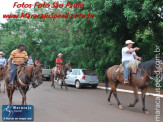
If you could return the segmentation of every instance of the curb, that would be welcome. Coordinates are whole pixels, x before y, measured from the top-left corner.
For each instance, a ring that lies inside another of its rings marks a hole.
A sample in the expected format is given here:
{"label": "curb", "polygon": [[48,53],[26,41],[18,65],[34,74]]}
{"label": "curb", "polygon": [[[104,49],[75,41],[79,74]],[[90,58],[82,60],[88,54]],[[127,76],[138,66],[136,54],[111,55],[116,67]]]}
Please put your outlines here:
{"label": "curb", "polygon": [[[150,96],[159,97],[163,98],[163,95],[162,94],[148,93],[147,91],[146,95]],[[118,93],[119,92],[130,93],[135,93],[133,91],[129,90],[121,89],[117,88]],[[101,86],[97,86],[97,88],[102,89],[106,89],[106,88]],[[138,93],[139,94],[141,94],[140,90]],[[107,88],[109,90],[112,88],[109,88],[111,87]]]}

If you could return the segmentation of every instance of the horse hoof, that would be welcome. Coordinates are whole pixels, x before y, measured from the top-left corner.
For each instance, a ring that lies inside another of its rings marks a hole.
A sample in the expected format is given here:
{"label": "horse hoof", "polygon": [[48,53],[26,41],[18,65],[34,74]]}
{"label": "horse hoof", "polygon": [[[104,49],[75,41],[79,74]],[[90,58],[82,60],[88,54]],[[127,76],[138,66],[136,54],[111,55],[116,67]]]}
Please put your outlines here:
{"label": "horse hoof", "polygon": [[110,102],[107,103],[110,105],[112,105],[112,103]]}
{"label": "horse hoof", "polygon": [[150,113],[148,111],[144,111],[144,114],[149,115]]}
{"label": "horse hoof", "polygon": [[122,105],[119,105],[119,109],[122,110],[124,109]]}
{"label": "horse hoof", "polygon": [[133,104],[129,104],[128,107],[134,107]]}

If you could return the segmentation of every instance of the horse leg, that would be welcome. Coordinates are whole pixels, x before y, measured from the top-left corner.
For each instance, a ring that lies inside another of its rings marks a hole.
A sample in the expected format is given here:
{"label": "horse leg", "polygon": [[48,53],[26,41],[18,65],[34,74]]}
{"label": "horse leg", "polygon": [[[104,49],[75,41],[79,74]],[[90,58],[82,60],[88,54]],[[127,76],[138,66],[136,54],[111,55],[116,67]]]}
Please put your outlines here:
{"label": "horse leg", "polygon": [[135,99],[135,101],[131,104],[128,105],[128,107],[134,107],[138,101],[139,101],[137,92],[138,88],[136,87],[133,88]]}
{"label": "horse leg", "polygon": [[13,104],[12,103],[10,99],[11,94],[11,90],[9,89],[7,89],[7,94],[9,101],[9,105]]}
{"label": "horse leg", "polygon": [[68,90],[65,80],[63,78],[63,82],[65,86],[65,88],[68,92]]}
{"label": "horse leg", "polygon": [[24,98],[24,105],[27,105],[27,100],[26,102],[27,98],[26,95],[27,91],[25,91],[23,92],[25,97]]}
{"label": "horse leg", "polygon": [[13,95],[15,89],[13,88],[14,89],[9,89],[9,95],[8,93],[9,101],[9,105],[13,104],[12,103],[12,99]]}
{"label": "horse leg", "polygon": [[0,82],[0,94],[1,92],[1,80]]}
{"label": "horse leg", "polygon": [[62,88],[63,84],[63,80],[61,80],[61,89],[64,89]]}
{"label": "horse leg", "polygon": [[5,89],[6,85],[5,87],[6,83],[5,85],[5,80],[3,80],[3,87],[4,85],[3,91],[5,94]]}
{"label": "horse leg", "polygon": [[9,93],[9,105],[13,104],[12,103],[12,90],[10,88]]}
{"label": "horse leg", "polygon": [[22,96],[22,105],[24,105],[25,96],[21,87],[20,86],[18,87],[20,92]]}
{"label": "horse leg", "polygon": [[109,105],[112,105],[110,100],[111,98],[111,96],[113,92],[111,89],[110,92],[109,96],[107,100]]}
{"label": "horse leg", "polygon": [[111,89],[113,92],[113,94],[116,100],[120,110],[123,110],[123,107],[120,102],[118,98],[116,89],[117,85],[114,81],[111,85],[112,88]]}
{"label": "horse leg", "polygon": [[55,74],[52,74],[51,80],[52,82],[51,87],[55,87],[54,83],[55,77],[53,75]]}
{"label": "horse leg", "polygon": [[7,88],[8,84],[7,80],[5,78],[6,86],[7,94],[9,101],[9,105],[11,105],[10,100],[10,89]]}
{"label": "horse leg", "polygon": [[150,114],[148,111],[145,106],[145,94],[147,90],[147,88],[143,88],[145,89],[141,89],[141,93],[142,101],[142,109],[145,114]]}
{"label": "horse leg", "polygon": [[12,105],[12,100],[13,94],[15,90],[15,88],[13,88],[11,94],[11,103]]}

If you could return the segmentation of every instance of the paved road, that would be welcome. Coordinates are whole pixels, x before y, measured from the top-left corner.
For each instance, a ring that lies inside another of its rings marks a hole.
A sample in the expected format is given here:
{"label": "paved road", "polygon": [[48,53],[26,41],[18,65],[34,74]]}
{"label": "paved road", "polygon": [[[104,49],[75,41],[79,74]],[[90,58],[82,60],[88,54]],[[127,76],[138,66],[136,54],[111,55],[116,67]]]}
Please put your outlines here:
{"label": "paved road", "polygon": [[[68,87],[70,91],[63,90],[62,91],[58,85],[55,89],[50,87],[50,82],[45,81],[41,86],[35,89],[31,89],[27,94],[27,103],[30,104],[34,105],[34,122],[148,122],[154,122],[155,120],[155,98],[151,96],[147,96],[146,99],[146,105],[151,114],[150,115],[146,115],[142,113],[141,108],[141,101],[137,104],[135,108],[131,108],[125,107],[129,103],[133,101],[133,94],[123,93],[119,92],[119,98],[124,106],[126,110],[119,110],[116,103],[115,99],[112,97],[112,104],[114,105],[108,105],[106,101],[108,94],[106,94],[104,90],[87,88],[79,89],[77,89],[73,87]],[[14,93],[13,104],[21,104],[21,96],[18,90]],[[1,93],[0,96],[0,106],[4,104],[8,103],[7,93]],[[163,106],[161,109],[161,114],[163,120],[162,112],[163,114]],[[162,102],[163,99],[161,99],[161,105],[163,105]],[[1,115],[0,117],[0,121],[2,121]],[[0,114],[2,114],[1,110]]]}

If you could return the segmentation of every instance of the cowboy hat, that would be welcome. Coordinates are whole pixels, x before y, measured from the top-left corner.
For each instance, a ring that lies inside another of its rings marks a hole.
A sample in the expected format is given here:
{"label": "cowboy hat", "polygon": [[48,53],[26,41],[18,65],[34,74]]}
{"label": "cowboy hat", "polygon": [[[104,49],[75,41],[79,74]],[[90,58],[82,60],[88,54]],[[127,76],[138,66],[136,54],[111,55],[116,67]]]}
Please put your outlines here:
{"label": "cowboy hat", "polygon": [[2,52],[0,52],[0,55],[4,55],[2,56],[6,55]]}
{"label": "cowboy hat", "polygon": [[59,53],[58,56],[60,55],[64,55],[61,53]]}
{"label": "cowboy hat", "polygon": [[125,44],[130,44],[131,43],[133,44],[136,43],[131,40],[126,40]]}

